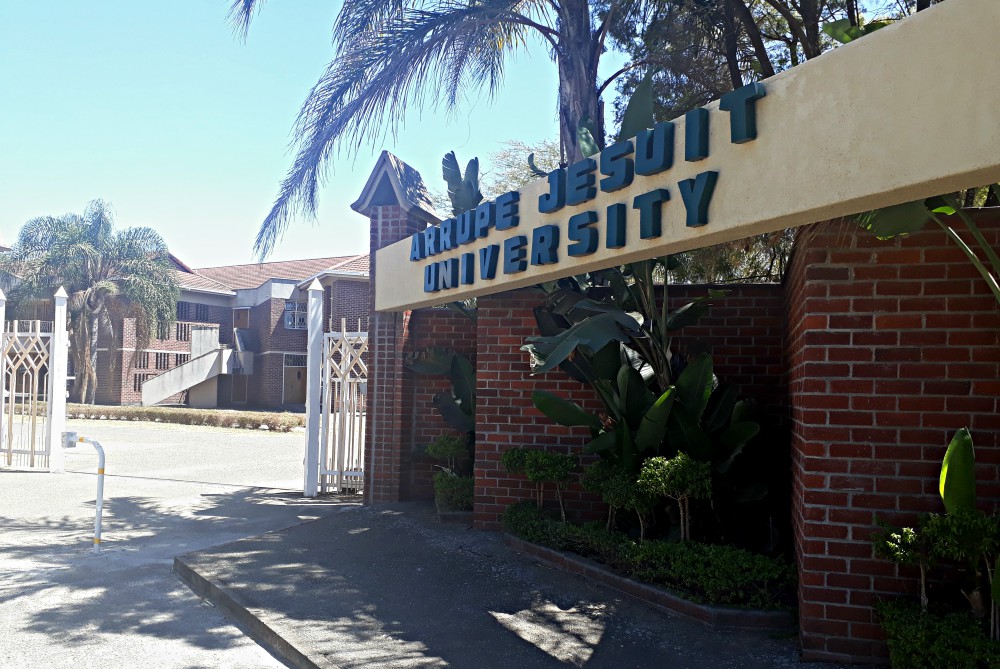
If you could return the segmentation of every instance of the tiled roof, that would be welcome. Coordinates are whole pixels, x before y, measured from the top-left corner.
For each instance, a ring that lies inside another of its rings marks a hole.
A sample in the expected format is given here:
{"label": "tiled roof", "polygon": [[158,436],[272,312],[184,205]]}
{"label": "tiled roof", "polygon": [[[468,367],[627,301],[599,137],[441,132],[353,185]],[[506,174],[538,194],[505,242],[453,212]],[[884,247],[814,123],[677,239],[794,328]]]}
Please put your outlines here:
{"label": "tiled roof", "polygon": [[195,268],[193,272],[225,285],[232,289],[241,289],[256,288],[271,279],[286,279],[300,281],[333,266],[355,260],[361,256],[340,256],[311,259],[204,268]]}
{"label": "tiled roof", "polygon": [[326,271],[335,272],[333,271],[348,272],[361,272],[367,274],[370,269],[370,261],[369,254],[354,256],[347,260],[331,267],[326,268]]}
{"label": "tiled roof", "polygon": [[233,290],[225,285],[208,277],[189,271],[174,270],[174,276],[178,286],[182,289],[198,291],[207,291],[231,295],[235,294]]}

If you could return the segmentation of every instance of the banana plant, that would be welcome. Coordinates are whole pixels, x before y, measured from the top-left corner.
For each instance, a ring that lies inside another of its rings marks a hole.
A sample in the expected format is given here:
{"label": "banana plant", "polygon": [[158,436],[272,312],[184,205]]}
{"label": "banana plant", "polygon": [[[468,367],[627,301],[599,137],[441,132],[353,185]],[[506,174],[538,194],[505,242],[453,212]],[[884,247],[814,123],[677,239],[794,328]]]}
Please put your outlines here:
{"label": "banana plant", "polygon": [[435,394],[432,398],[432,404],[448,425],[459,432],[475,434],[476,385],[475,368],[466,357],[450,349],[435,347],[431,347],[422,352],[405,367],[417,374],[447,376],[451,384],[451,390]]}
{"label": "banana plant", "polygon": [[658,396],[650,390],[639,372],[628,364],[621,364],[614,379],[596,379],[594,385],[609,411],[598,415],[592,414],[573,402],[557,396],[547,391],[535,391],[532,396],[533,403],[542,413],[558,424],[566,426],[585,426],[590,429],[592,438],[583,448],[584,453],[597,454],[606,459],[614,466],[628,473],[637,473],[643,457],[658,451],[666,433],[667,423],[675,398],[675,388],[671,387]]}

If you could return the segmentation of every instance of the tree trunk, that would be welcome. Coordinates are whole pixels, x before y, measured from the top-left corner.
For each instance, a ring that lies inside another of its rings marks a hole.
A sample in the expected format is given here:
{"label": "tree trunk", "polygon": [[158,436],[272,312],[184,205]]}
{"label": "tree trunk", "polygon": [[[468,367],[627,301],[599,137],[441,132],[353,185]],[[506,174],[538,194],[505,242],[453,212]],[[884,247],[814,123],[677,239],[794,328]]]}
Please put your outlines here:
{"label": "tree trunk", "polygon": [[818,0],[802,0],[801,5],[801,12],[803,28],[805,33],[807,43],[803,44],[804,52],[807,60],[815,57],[821,54],[821,45],[820,10]]}
{"label": "tree trunk", "polygon": [[759,28],[744,0],[727,0],[733,7],[735,15],[743,26],[751,43],[763,77],[768,78],[774,76],[775,71]]}
{"label": "tree trunk", "polygon": [[604,144],[597,91],[597,60],[594,56],[594,46],[591,31],[589,2],[585,0],[564,0],[560,14],[559,37],[559,48],[556,56],[559,75],[559,104],[560,136],[563,160],[570,164],[585,157],[581,149],[578,132],[581,121],[589,119],[596,143],[601,148]]}
{"label": "tree trunk", "polygon": [[743,86],[742,74],[739,67],[738,56],[738,50],[737,27],[734,9],[733,0],[724,0],[723,5],[723,21],[725,57],[733,91]]}

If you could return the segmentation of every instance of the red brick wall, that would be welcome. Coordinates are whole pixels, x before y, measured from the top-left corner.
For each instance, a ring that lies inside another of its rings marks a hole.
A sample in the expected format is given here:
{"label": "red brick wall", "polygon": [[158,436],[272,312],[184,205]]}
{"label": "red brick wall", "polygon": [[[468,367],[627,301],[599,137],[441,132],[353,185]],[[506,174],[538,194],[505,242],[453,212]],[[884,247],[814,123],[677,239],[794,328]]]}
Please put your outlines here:
{"label": "red brick wall", "polygon": [[[500,461],[503,452],[513,447],[540,447],[563,453],[579,453],[579,447],[589,440],[588,428],[567,428],[554,424],[532,405],[531,395],[534,390],[546,390],[567,397],[596,411],[602,406],[590,388],[559,371],[532,377],[527,355],[519,350],[527,337],[538,334],[532,309],[540,303],[541,293],[530,289],[503,294],[479,298],[477,350],[477,415],[474,524],[480,528],[499,530],[500,517],[508,505],[520,500],[533,498],[535,487],[521,476],[508,475]],[[575,517],[592,517],[601,512],[598,501],[574,485],[565,494],[567,513]]]}
{"label": "red brick wall", "polygon": [[346,319],[348,331],[358,331],[358,325],[360,321],[360,331],[367,331],[369,316],[370,282],[339,280],[326,289],[327,300],[325,304],[324,321],[327,325],[327,331],[340,331],[342,318]]}
{"label": "red brick wall", "polygon": [[[418,451],[439,436],[446,434],[457,434],[445,422],[432,404],[434,394],[450,391],[451,386],[449,378],[442,376],[416,374],[404,368],[404,380],[405,396],[409,399],[404,408],[404,424],[409,426],[403,436],[402,471],[407,473],[401,482],[401,499],[434,499],[432,479],[437,461]],[[422,309],[412,312],[409,324],[409,334],[404,355],[407,360],[429,347],[449,348],[465,356],[475,363],[476,349],[476,336],[475,323],[469,318],[444,309]]]}
{"label": "red brick wall", "polygon": [[[849,227],[826,226],[803,231],[787,281],[788,319],[788,352],[793,428],[794,518],[798,550],[801,637],[806,659],[882,660],[886,651],[870,608],[876,597],[914,591],[915,575],[873,558],[870,536],[877,516],[894,523],[911,523],[919,512],[943,511],[936,490],[941,458],[955,429],[970,426],[976,444],[980,496],[995,504],[1000,497],[1000,453],[997,397],[1000,391],[1000,312],[994,299],[960,250],[939,229],[930,229],[901,240],[880,242]],[[986,235],[995,248],[1000,240],[1000,216],[981,216]]]}

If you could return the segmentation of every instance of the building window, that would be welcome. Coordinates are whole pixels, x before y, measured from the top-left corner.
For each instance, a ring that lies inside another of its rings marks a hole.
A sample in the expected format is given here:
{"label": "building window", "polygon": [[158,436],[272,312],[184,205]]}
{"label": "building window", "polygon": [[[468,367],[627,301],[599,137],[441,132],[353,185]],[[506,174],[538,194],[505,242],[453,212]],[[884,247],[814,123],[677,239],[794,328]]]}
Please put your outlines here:
{"label": "building window", "polygon": [[157,333],[156,338],[160,340],[169,340],[170,336],[170,332],[169,323],[163,322],[159,322],[157,325]]}
{"label": "building window", "polygon": [[175,366],[179,366],[186,363],[190,360],[190,354],[183,353],[175,354]]}
{"label": "building window", "polygon": [[191,323],[180,323],[180,322],[176,324],[176,337],[177,341],[190,341],[191,333]]}
{"label": "building window", "polygon": [[305,301],[286,301],[284,309],[284,325],[285,329],[307,329],[307,307]]}
{"label": "building window", "polygon": [[286,354],[284,356],[284,367],[307,367],[307,356],[303,354]]}
{"label": "building window", "polygon": [[133,375],[133,392],[141,392],[143,383],[144,383],[155,375],[146,373],[139,373]]}
{"label": "building window", "polygon": [[166,370],[170,368],[170,354],[159,352],[155,354],[155,368],[158,370]]}
{"label": "building window", "polygon": [[134,367],[138,369],[149,369],[149,355],[148,351],[141,351],[136,353]]}
{"label": "building window", "polygon": [[208,305],[179,301],[177,304],[177,320],[182,321],[187,321],[206,322],[209,316]]}

